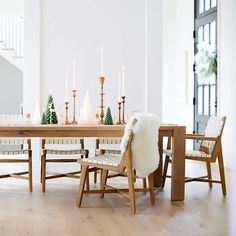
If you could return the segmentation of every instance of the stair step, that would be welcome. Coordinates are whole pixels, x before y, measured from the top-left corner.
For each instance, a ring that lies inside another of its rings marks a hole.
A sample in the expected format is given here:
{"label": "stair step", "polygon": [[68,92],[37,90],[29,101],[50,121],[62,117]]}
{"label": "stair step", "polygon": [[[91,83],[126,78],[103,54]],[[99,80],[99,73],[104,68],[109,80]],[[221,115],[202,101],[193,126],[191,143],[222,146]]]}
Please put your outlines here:
{"label": "stair step", "polygon": [[4,48],[3,46],[2,50],[9,50],[14,51],[16,49],[12,48]]}
{"label": "stair step", "polygon": [[20,59],[24,57],[22,56],[11,56],[16,59]]}

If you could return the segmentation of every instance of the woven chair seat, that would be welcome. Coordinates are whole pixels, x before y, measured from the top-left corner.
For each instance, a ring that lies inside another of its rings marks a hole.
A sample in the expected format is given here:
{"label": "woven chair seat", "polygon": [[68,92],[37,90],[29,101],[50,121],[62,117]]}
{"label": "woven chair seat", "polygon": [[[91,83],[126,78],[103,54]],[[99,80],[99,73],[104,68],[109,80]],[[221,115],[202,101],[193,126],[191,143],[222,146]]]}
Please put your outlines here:
{"label": "woven chair seat", "polygon": [[20,155],[29,154],[29,151],[31,150],[26,149],[24,150],[0,150],[0,155]]}
{"label": "woven chair seat", "polygon": [[82,159],[82,162],[92,163],[96,164],[112,166],[118,167],[121,161],[122,157],[121,155],[99,155],[97,156],[96,156],[92,158],[88,158]]}
{"label": "woven chair seat", "polygon": [[[211,155],[206,153],[202,151],[192,150],[186,150],[185,156],[188,157],[200,157],[211,158]],[[172,150],[170,149],[164,149],[163,152],[165,154],[168,156],[172,156]]]}
{"label": "woven chair seat", "polygon": [[83,149],[75,150],[58,150],[48,149],[43,150],[47,153],[45,154],[61,155],[86,155],[88,154],[88,150]]}

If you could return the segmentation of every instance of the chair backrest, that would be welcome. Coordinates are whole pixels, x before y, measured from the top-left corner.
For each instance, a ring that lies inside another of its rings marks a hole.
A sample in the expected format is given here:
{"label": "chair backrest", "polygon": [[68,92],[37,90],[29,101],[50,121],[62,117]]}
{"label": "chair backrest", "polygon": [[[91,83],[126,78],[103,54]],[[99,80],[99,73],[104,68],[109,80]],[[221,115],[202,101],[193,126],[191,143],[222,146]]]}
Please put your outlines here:
{"label": "chair backrest", "polygon": [[[222,117],[220,118],[212,115],[208,121],[205,131],[205,136],[208,137],[219,137],[219,139],[221,138],[223,131],[226,119],[226,117]],[[199,151],[203,151],[209,154],[212,154],[216,143],[216,141],[209,141],[205,140],[201,143]]]}
{"label": "chair backrest", "polygon": [[42,139],[42,148],[45,149],[45,145],[81,145],[81,148],[84,148],[84,139],[82,138],[77,138],[70,137],[66,138],[50,138]]}
{"label": "chair backrest", "polygon": [[[22,115],[12,115],[0,114],[0,125],[23,125],[30,124],[30,114]],[[31,148],[30,139],[24,138],[12,137],[8,138],[2,137],[4,138],[0,138],[0,145],[5,146],[13,146],[24,145],[28,144],[28,148]]]}
{"label": "chair backrest", "polygon": [[96,147],[95,154],[98,155],[102,153],[100,153],[101,149],[107,153],[114,154],[118,154],[120,151],[120,145],[122,138],[118,137],[113,137],[109,138],[97,138],[96,141]]}

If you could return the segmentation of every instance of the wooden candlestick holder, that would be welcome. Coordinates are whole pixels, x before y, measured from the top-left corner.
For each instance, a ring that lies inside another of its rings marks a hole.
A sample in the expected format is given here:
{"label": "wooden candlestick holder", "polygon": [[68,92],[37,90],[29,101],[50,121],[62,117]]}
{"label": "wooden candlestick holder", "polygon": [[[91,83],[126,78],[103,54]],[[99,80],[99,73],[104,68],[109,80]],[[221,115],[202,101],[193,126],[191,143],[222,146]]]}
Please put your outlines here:
{"label": "wooden candlestick holder", "polygon": [[78,91],[73,89],[72,91],[73,93],[73,119],[71,123],[71,124],[75,125],[79,123],[76,121],[76,92]]}
{"label": "wooden candlestick holder", "polygon": [[69,125],[70,123],[68,119],[68,113],[69,105],[68,107],[69,103],[70,102],[65,102],[66,116],[65,125]]}
{"label": "wooden candlestick holder", "polygon": [[103,89],[104,87],[105,77],[101,76],[100,78],[99,76],[99,80],[101,89],[100,96],[101,96],[101,100],[100,109],[101,107],[100,115],[100,119],[99,123],[102,124],[104,124],[104,118],[103,120],[104,116],[104,96],[105,94]]}
{"label": "wooden candlestick holder", "polygon": [[121,119],[121,102],[118,102],[118,107],[119,113],[117,125],[121,125],[122,124]]}
{"label": "wooden candlestick holder", "polygon": [[125,96],[120,97],[122,98],[122,124],[126,124],[125,119]]}

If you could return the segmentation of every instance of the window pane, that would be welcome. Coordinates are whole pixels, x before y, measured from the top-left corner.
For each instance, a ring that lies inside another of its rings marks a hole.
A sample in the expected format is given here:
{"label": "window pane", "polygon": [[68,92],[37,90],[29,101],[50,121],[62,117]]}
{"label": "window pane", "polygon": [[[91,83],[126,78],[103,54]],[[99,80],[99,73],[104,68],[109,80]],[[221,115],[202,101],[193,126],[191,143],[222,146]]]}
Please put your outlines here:
{"label": "window pane", "polygon": [[200,0],[198,1],[199,5],[199,14],[203,13],[204,11],[204,0]]}
{"label": "window pane", "polygon": [[204,25],[204,42],[208,44],[210,43],[209,27],[209,24],[205,24],[207,25]]}
{"label": "window pane", "polygon": [[211,34],[210,39],[210,43],[214,51],[216,50],[216,23],[215,21],[211,23],[210,24],[210,36]]}
{"label": "window pane", "polygon": [[204,89],[204,115],[209,115],[209,86],[205,86]]}
{"label": "window pane", "polygon": [[217,4],[217,0],[211,0],[211,7],[215,7]]}
{"label": "window pane", "polygon": [[210,8],[210,0],[205,0],[205,11],[209,10]]}
{"label": "window pane", "polygon": [[199,44],[203,42],[203,26],[202,26],[198,28],[198,42]]}
{"label": "window pane", "polygon": [[211,106],[210,111],[210,115],[215,115],[215,85],[212,85],[211,88],[211,105],[210,103]]}
{"label": "window pane", "polygon": [[201,115],[202,115],[202,86],[198,87],[198,114]]}

